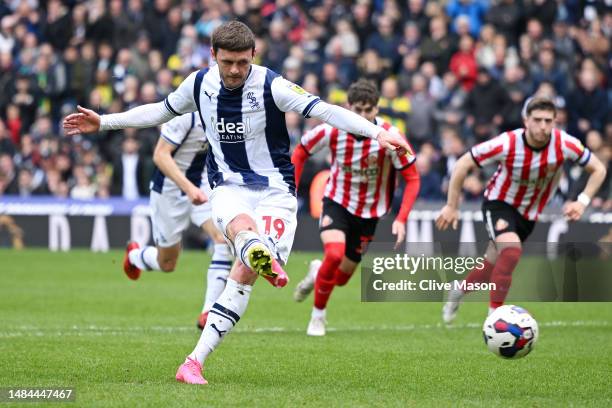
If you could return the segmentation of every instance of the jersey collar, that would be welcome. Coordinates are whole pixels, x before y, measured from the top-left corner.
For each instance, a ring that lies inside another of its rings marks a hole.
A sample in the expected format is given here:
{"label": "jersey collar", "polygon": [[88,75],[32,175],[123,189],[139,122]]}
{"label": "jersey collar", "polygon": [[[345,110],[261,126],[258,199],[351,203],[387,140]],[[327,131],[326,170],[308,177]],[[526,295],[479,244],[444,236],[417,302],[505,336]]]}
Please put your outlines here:
{"label": "jersey collar", "polygon": [[542,151],[547,148],[551,141],[553,136],[554,130],[554,128],[551,132],[550,138],[549,139],[547,143],[543,146],[538,148],[531,146],[528,142],[526,135],[527,130],[525,128],[522,133],[523,142],[525,146],[527,146],[530,150],[538,152]]}

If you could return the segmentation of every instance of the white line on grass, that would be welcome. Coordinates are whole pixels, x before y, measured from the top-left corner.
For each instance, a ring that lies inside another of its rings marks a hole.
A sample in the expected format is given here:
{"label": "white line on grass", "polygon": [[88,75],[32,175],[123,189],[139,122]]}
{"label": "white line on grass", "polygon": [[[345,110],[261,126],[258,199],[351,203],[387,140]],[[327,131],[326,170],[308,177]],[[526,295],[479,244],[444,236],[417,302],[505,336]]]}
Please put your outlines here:
{"label": "white line on grass", "polygon": [[[126,327],[90,325],[48,328],[37,326],[28,326],[22,325],[0,331],[0,338],[36,337],[91,336],[124,336],[136,333],[160,333],[164,334],[187,333],[195,333],[196,329],[190,326],[134,326]],[[434,324],[394,325],[362,326],[345,327],[339,328],[330,327],[327,331],[338,332],[403,331],[481,329],[482,324],[473,322],[458,325],[446,326],[440,323]],[[612,327],[612,322],[608,321],[588,320],[579,320],[575,321],[553,321],[540,323],[540,327]],[[235,332],[246,333],[301,333],[305,329],[293,327],[252,327],[247,325],[235,328]]]}

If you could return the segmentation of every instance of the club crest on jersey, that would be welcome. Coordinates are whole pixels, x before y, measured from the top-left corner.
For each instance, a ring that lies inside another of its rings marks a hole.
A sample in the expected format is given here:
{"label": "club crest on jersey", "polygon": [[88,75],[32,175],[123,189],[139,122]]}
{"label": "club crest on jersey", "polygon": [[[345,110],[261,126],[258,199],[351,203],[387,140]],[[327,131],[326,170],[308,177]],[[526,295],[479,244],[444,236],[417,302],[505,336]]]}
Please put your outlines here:
{"label": "club crest on jersey", "polygon": [[226,122],[224,117],[218,121],[213,117],[211,117],[211,122],[213,128],[219,136],[219,141],[222,143],[238,143],[243,142],[246,138],[247,134],[251,133],[250,119],[246,118],[244,121],[236,122]]}
{"label": "club crest on jersey", "polygon": [[260,109],[260,105],[255,96],[254,97],[254,92],[248,92],[246,96],[249,101],[251,109],[256,110]]}
{"label": "club crest on jersey", "polygon": [[501,219],[498,219],[495,226],[495,230],[497,231],[501,231],[505,229],[509,226],[509,224],[506,220],[499,218]]}

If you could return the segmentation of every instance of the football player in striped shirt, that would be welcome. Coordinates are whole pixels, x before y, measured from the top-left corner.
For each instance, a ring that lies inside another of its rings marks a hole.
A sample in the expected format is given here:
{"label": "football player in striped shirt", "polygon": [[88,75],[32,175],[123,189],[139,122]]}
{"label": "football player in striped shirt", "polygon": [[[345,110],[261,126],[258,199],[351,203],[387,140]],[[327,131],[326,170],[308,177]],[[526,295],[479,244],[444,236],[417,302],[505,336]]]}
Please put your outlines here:
{"label": "football player in striped shirt", "polygon": [[[420,187],[420,179],[414,164],[416,157],[412,151],[402,154],[387,151],[374,140],[344,131],[327,124],[322,124],[303,135],[292,156],[296,171],[296,184],[300,180],[302,169],[308,157],[324,147],[330,147],[332,160],[330,177],[325,190],[320,224],[321,238],[324,248],[323,261],[312,260],[308,273],[295,289],[294,296],[295,301],[303,301],[314,288],[314,305],[307,331],[309,336],[324,336],[326,331],[326,307],[334,286],[344,286],[353,274],[374,235],[379,218],[389,211],[396,181],[396,171],[407,181],[400,210],[392,225],[392,233],[397,236],[396,246],[403,242],[405,235],[405,224]],[[348,108],[381,127],[404,138],[399,130],[377,116],[378,110],[379,92],[374,84],[366,80],[360,80],[348,87]]]}
{"label": "football player in striped shirt", "polygon": [[192,73],[162,102],[143,105],[125,112],[100,116],[93,111],[78,106],[78,112],[67,116],[63,125],[67,135],[130,127],[150,127],[160,125],[181,114],[197,111],[210,145],[207,155],[208,180],[212,190],[210,197],[213,220],[237,256],[223,292],[212,307],[202,334],[195,348],[175,374],[178,381],[195,384],[207,384],[201,373],[203,363],[245,313],[253,286],[259,275],[280,287],[286,285],[288,278],[282,268],[290,253],[297,224],[294,170],[289,152],[290,143],[284,113],[292,110],[306,117],[316,117],[341,129],[374,139],[384,147],[393,150],[407,151],[409,147],[405,139],[380,127],[349,110],[326,103],[265,67],[253,64],[255,52],[255,36],[246,25],[237,21],[231,21],[218,26],[212,34],[212,54],[218,64]]}
{"label": "football player in striped shirt", "polygon": [[156,165],[150,187],[150,196],[151,218],[155,245],[142,248],[135,242],[128,243],[123,265],[124,272],[132,280],[138,280],[142,270],[173,272],[181,250],[182,233],[188,228],[190,222],[203,229],[214,241],[214,249],[211,262],[208,269],[205,299],[203,308],[198,319],[198,327],[204,328],[207,316],[215,301],[223,291],[233,260],[230,248],[212,221],[211,208],[207,198],[211,193],[207,181],[205,163],[208,144],[200,119],[192,112],[175,118],[162,125],[161,134],[155,149],[153,159]]}
{"label": "football player in striped shirt", "polygon": [[[556,108],[553,102],[546,98],[536,97],[527,101],[524,120],[525,128],[505,132],[490,140],[475,146],[457,161],[451,176],[447,201],[436,221],[437,228],[444,230],[451,226],[456,229],[459,218],[459,199],[462,185],[469,171],[478,166],[497,165],[497,170],[489,181],[484,193],[485,199],[482,208],[486,227],[490,240],[482,267],[473,269],[466,278],[466,283],[488,282],[495,283],[496,289],[490,292],[489,314],[503,304],[511,284],[512,274],[521,256],[523,243],[531,233],[540,214],[554,193],[562,173],[562,166],[565,161],[571,161],[583,167],[590,175],[584,190],[576,201],[567,203],[562,211],[569,221],[579,220],[604,180],[606,173],[605,167],[579,140],[563,131],[554,127]],[[443,308],[443,320],[450,324],[456,316],[464,291],[455,288],[449,291],[447,301]]]}

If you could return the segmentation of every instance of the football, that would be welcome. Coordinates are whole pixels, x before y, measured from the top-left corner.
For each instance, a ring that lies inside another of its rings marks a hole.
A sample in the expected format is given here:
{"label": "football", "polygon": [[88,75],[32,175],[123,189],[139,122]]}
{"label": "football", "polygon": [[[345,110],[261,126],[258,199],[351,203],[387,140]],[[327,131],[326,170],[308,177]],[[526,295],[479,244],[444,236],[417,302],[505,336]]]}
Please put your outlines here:
{"label": "football", "polygon": [[509,359],[515,359],[523,357],[530,353],[534,347],[539,335],[538,324],[528,311],[521,307],[513,305],[504,305],[499,307],[490,315],[486,319],[483,326],[483,332],[484,340],[489,350],[498,356]]}

